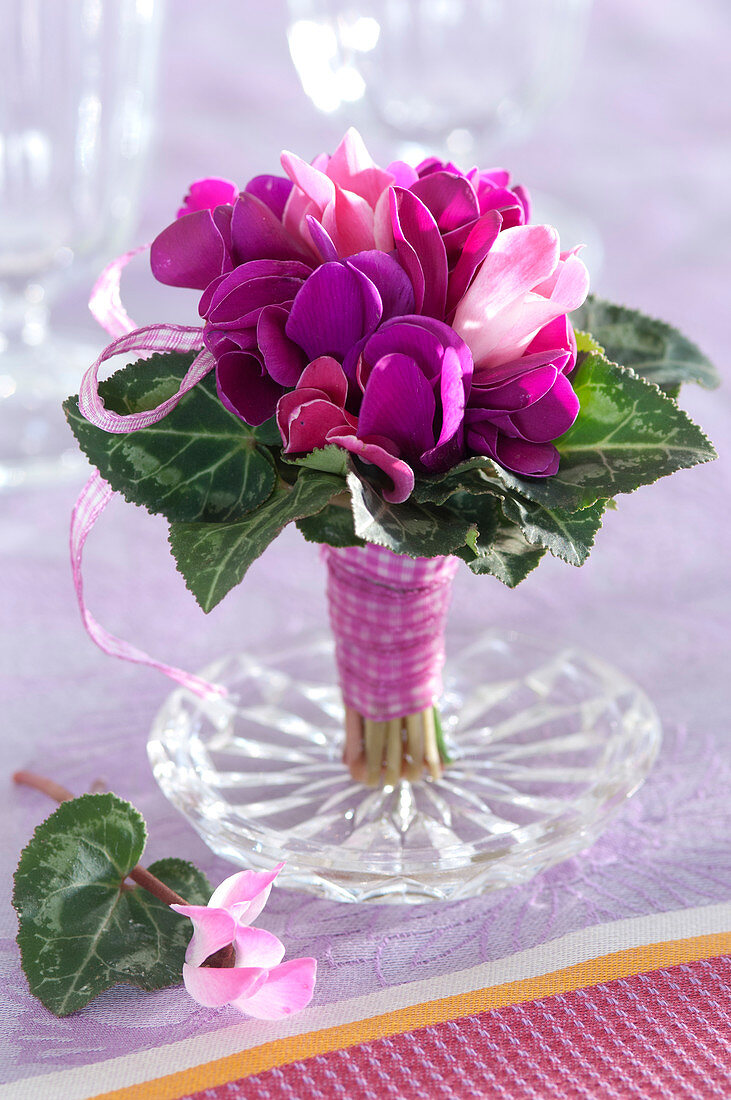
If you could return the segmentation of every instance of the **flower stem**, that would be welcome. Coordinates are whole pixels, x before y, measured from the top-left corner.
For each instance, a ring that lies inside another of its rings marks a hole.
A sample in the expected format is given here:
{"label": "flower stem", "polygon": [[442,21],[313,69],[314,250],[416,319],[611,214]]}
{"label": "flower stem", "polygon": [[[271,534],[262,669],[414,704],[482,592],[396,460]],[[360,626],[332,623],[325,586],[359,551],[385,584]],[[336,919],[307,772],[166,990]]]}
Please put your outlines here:
{"label": "flower stem", "polygon": [[436,708],[431,706],[419,712],[386,721],[376,721],[364,717],[352,707],[346,706],[346,734],[343,758],[354,780],[372,787],[393,787],[403,778],[412,782],[419,780],[426,774],[436,780],[442,775],[443,765],[449,761]]}
{"label": "flower stem", "polygon": [[[126,876],[167,905],[177,904],[182,905],[188,905],[186,901],[153,875],[141,865],[137,864]],[[63,786],[48,778],[29,771],[21,770],[13,774],[13,781],[17,784],[33,788],[45,794],[52,799],[60,803],[74,799],[73,793]]]}

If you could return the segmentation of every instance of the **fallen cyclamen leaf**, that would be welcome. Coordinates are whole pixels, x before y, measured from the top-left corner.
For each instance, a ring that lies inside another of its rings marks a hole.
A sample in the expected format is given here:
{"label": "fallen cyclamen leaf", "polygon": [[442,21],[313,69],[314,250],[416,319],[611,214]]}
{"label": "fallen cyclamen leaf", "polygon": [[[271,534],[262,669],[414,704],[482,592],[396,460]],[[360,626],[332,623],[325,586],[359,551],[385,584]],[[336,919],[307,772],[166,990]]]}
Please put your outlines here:
{"label": "fallen cyclamen leaf", "polygon": [[207,905],[171,905],[173,910],[192,919],[194,930],[186,955],[183,977],[187,991],[196,1001],[207,1007],[217,1007],[228,1004],[251,1016],[263,1019],[279,1019],[305,1007],[312,998],[316,976],[316,959],[305,957],[281,963],[286,949],[276,936],[262,929],[248,926],[260,914],[269,896],[271,886],[284,864],[280,864],[270,872],[242,871],[226,879],[214,892]]}

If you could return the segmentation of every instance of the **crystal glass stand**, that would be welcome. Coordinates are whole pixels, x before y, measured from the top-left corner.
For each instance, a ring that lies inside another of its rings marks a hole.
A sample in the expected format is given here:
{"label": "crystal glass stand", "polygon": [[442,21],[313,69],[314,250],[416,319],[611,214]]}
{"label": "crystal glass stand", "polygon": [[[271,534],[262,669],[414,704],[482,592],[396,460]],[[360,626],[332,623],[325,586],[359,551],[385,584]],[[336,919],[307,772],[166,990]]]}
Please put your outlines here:
{"label": "crystal glass stand", "polygon": [[342,901],[417,902],[460,899],[521,882],[590,845],[625,801],[642,783],[659,749],[660,729],[657,713],[645,695],[617,670],[588,655],[524,637],[487,633],[452,649],[445,671],[441,714],[451,762],[442,777],[373,790],[353,781],[341,761],[343,717],[330,636],[304,637],[270,655],[242,654],[221,659],[202,673],[230,689],[229,701],[204,703],[182,689],[172,693],[155,719],[148,748],[154,774],[165,795],[190,821],[215,852],[245,867],[267,867],[284,859],[280,884]]}

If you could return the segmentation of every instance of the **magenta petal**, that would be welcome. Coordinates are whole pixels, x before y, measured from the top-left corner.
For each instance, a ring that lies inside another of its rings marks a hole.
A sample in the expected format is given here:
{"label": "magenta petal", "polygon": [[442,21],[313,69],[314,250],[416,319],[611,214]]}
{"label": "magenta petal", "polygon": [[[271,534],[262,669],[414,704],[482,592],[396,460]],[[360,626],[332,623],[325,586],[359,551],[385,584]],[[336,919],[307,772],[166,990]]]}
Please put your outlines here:
{"label": "magenta petal", "polygon": [[446,297],[448,268],[445,247],[435,220],[429,210],[413,192],[394,187],[391,191],[392,226],[398,255],[414,286],[417,312],[439,319],[443,319]]}
{"label": "magenta petal", "polygon": [[381,316],[381,300],[372,282],[360,272],[339,262],[325,264],[316,270],[304,284],[294,300],[286,328],[286,335],[303,348],[310,360],[325,355],[344,356],[353,344],[375,328]]}
{"label": "magenta petal", "polygon": [[363,398],[358,421],[358,435],[360,439],[371,436],[382,436],[394,442],[401,456],[417,461],[423,453],[434,446],[434,421],[436,406],[433,390],[426,377],[411,357],[396,353],[384,357],[375,364],[370,374]]}
{"label": "magenta petal", "polygon": [[465,403],[465,387],[461,363],[455,350],[450,347],[445,350],[442,365],[440,387],[442,414],[442,425],[437,445],[421,455],[421,464],[431,472],[440,472],[456,465],[463,456],[463,444],[464,438],[463,427]]}
{"label": "magenta petal", "polygon": [[502,216],[495,210],[484,213],[470,231],[459,258],[449,278],[446,308],[449,315],[455,309],[468,289],[477,269],[484,259],[495,241],[502,226]]}
{"label": "magenta petal", "polygon": [[579,412],[579,400],[565,374],[559,373],[553,385],[548,392],[525,409],[511,414],[510,420],[523,439],[537,443],[545,443],[557,439],[572,426]]}
{"label": "magenta petal", "polygon": [[231,181],[223,178],[211,177],[192,182],[184,199],[182,207],[176,212],[178,218],[199,210],[212,210],[216,207],[223,204],[234,204],[239,190],[237,185]]}
{"label": "magenta petal", "polygon": [[[476,381],[470,393],[470,407],[492,411],[509,413],[518,412],[533,404],[549,392],[557,377],[558,371],[554,364],[539,361],[533,369],[526,369],[498,384],[481,386]],[[530,357],[539,360],[540,356]]]}
{"label": "magenta petal", "polygon": [[193,926],[193,935],[187,947],[185,959],[191,966],[198,966],[211,955],[233,942],[236,929],[236,919],[223,908],[211,908],[207,906],[179,905],[170,905],[176,912],[191,919]]}
{"label": "magenta petal", "polygon": [[468,180],[464,177],[439,170],[422,178],[411,186],[410,191],[418,197],[430,211],[442,233],[447,233],[475,220],[480,214],[476,195]]}
{"label": "magenta petal", "polygon": [[252,996],[245,995],[234,1002],[234,1006],[244,1013],[260,1019],[275,1020],[280,1019],[304,1008],[312,999],[316,978],[317,964],[315,958],[299,958],[284,963],[271,970],[266,980]]}
{"label": "magenta petal", "polygon": [[518,199],[523,209],[523,224],[528,224],[530,220],[531,210],[531,204],[529,192],[523,186],[519,185],[512,188],[514,194]]}
{"label": "magenta petal", "polygon": [[260,175],[253,178],[246,184],[245,192],[253,195],[267,206],[278,219],[282,220],[285,206],[293,185],[289,178],[272,175]]}
{"label": "magenta petal", "polygon": [[231,1003],[256,991],[267,980],[268,970],[261,968],[232,968],[194,967],[186,963],[183,967],[183,979],[189,995],[200,1004],[206,1007],[219,1007],[225,1004]]}
{"label": "magenta petal", "polygon": [[312,215],[308,214],[305,219],[312,241],[323,262],[328,262],[337,261],[338,257],[338,252],[332,240],[320,222]]}
{"label": "magenta petal", "polygon": [[267,373],[278,383],[285,387],[291,387],[296,385],[306,364],[306,357],[299,347],[286,336],[285,329],[289,314],[289,309],[276,305],[265,306],[259,315],[256,329],[258,346],[262,355]]}
{"label": "magenta petal", "polygon": [[292,301],[303,285],[302,280],[294,277],[270,276],[262,278],[251,278],[246,275],[247,264],[235,270],[224,283],[219,286],[212,299],[206,318],[210,324],[220,326],[247,327],[256,324],[261,311],[265,306]]}
{"label": "magenta petal", "polygon": [[236,904],[256,902],[256,912],[249,910],[249,916],[252,921],[261,911],[269,896],[271,886],[285,864],[280,863],[270,870],[264,871],[245,870],[231,875],[218,886],[209,900],[208,905],[226,908]]}
{"label": "magenta petal", "polygon": [[394,257],[380,251],[370,250],[353,255],[347,261],[348,265],[356,268],[369,278],[376,288],[380,296],[382,304],[382,322],[397,316],[413,313],[415,306],[413,286],[405,271]]}
{"label": "magenta petal", "polygon": [[228,351],[218,358],[216,369],[217,390],[222,403],[227,409],[250,425],[255,426],[263,423],[272,417],[276,409],[277,402],[282,393],[282,388],[267,375],[260,360],[256,355],[249,352]]}
{"label": "magenta petal", "polygon": [[166,285],[203,290],[218,276],[231,269],[232,264],[220,232],[210,210],[199,210],[178,219],[160,233],[152,243],[150,250],[150,260],[152,272],[155,278]]}
{"label": "magenta petal", "polygon": [[534,443],[499,435],[497,441],[495,458],[498,463],[511,471],[524,476],[543,477],[553,476],[559,469],[560,455],[552,443]]}
{"label": "magenta petal", "polygon": [[284,946],[276,936],[266,930],[241,925],[237,930],[234,942],[236,964],[236,968],[263,968],[268,970],[279,965],[284,957],[285,951]]}
{"label": "magenta petal", "polygon": [[257,259],[277,259],[282,260],[295,259],[312,262],[311,256],[300,243],[296,242],[270,208],[253,194],[242,192],[234,206],[231,231],[234,254],[238,264]]}
{"label": "magenta petal", "polygon": [[543,326],[526,348],[526,355],[556,349],[564,349],[569,350],[572,346],[571,341],[572,329],[567,315],[562,314]]}

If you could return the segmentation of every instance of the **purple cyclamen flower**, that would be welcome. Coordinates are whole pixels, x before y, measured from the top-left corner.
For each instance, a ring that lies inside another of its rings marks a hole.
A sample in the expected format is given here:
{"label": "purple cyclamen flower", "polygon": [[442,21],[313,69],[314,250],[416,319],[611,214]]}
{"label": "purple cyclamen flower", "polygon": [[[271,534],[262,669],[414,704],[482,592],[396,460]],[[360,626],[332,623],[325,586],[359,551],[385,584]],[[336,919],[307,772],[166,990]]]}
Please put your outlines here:
{"label": "purple cyclamen flower", "polygon": [[459,462],[464,455],[464,412],[472,381],[473,363],[469,347],[448,325],[430,318],[413,315],[395,318],[384,324],[364,344],[358,368],[358,379],[363,395],[358,415],[358,437],[362,439],[375,436],[391,441],[397,455],[405,460],[416,472],[424,474],[443,472]]}
{"label": "purple cyclamen flower", "polygon": [[346,261],[334,260],[323,263],[314,270],[299,261],[252,261],[213,282],[201,299],[201,311],[206,321],[204,341],[216,358],[218,391],[225,406],[250,424],[259,424],[273,416],[279,397],[296,385],[307,363],[327,355],[354,361],[363,342],[384,319],[414,310],[413,292],[407,276],[394,257],[375,251],[355,255]]}
{"label": "purple cyclamen flower", "polygon": [[552,476],[558,469],[560,455],[553,442],[571,427],[579,411],[579,401],[568,377],[576,362],[576,346],[573,330],[567,316],[562,315],[542,328],[520,357],[479,376],[480,384],[473,385],[465,418],[467,451],[473,453],[487,455],[509,470],[525,476],[540,477]]}
{"label": "purple cyclamen flower", "polygon": [[291,186],[290,180],[275,176],[260,176],[252,179],[241,194],[230,181],[217,179],[200,180],[192,184],[175,221],[160,233],[152,243],[150,255],[152,272],[157,280],[168,285],[204,290],[217,278],[243,263],[256,259],[299,260],[313,266],[317,262],[311,251],[284,229],[281,217]]}
{"label": "purple cyclamen flower", "polygon": [[285,453],[303,454],[333,443],[354,454],[364,462],[381,471],[392,485],[383,489],[383,496],[388,502],[399,503],[407,499],[414,486],[414,472],[408,464],[399,458],[396,444],[377,435],[358,436],[358,419],[345,409],[349,388],[348,380],[339,362],[330,356],[323,356],[308,364],[294,390],[281,396],[277,408],[277,421],[284,445]]}

